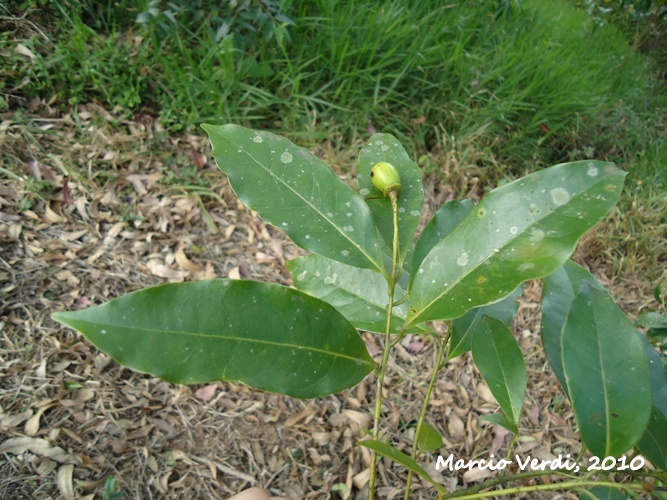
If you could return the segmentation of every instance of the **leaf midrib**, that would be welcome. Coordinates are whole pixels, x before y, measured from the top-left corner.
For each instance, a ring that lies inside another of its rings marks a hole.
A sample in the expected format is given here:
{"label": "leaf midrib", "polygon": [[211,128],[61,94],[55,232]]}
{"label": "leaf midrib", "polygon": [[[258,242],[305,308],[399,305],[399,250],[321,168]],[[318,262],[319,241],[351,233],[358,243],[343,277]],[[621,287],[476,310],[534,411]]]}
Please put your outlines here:
{"label": "leaf midrib", "polygon": [[600,341],[601,338],[599,333],[598,324],[598,319],[596,313],[597,311],[594,307],[592,317],[594,325],[594,330],[598,347],[597,352],[599,361],[601,380],[603,389],[603,393],[605,417],[605,456],[610,455],[611,431],[612,422],[610,416],[610,402],[608,396],[608,385],[606,379],[606,373],[604,361],[602,354],[602,347]]}
{"label": "leaf midrib", "polygon": [[[498,247],[499,252],[492,251],[491,254],[481,259],[458,279],[454,281],[438,295],[432,300],[418,311],[410,320],[407,326],[413,326],[421,315],[467,277],[482,266],[485,261],[490,259],[499,254],[513,242],[538,224],[557,213],[560,208],[569,206],[572,201],[581,197],[604,180],[605,178],[600,178],[598,182],[590,185],[588,189],[580,192],[574,196],[565,204],[557,207],[532,223],[519,233],[510,237],[503,245]],[[452,230],[447,237],[451,236],[460,226],[476,207],[474,207],[466,216],[461,223]],[[422,261],[421,266],[433,249],[427,254]]]}
{"label": "leaf midrib", "polygon": [[[496,357],[500,370],[504,384],[505,391],[507,396],[510,409],[512,412],[512,422],[518,426],[520,413],[520,408],[515,408],[510,387],[509,380],[507,376],[507,372],[503,363],[503,361],[500,357],[498,347],[498,340],[494,334],[490,331],[492,340],[494,347],[494,354]],[[488,326],[488,319],[487,324]]]}
{"label": "leaf midrib", "polygon": [[[219,137],[227,140],[238,148],[241,148],[244,153],[262,169],[302,200],[306,205],[310,207],[333,227],[347,240],[352,244],[352,246],[360,251],[368,261],[372,263],[380,272],[384,272],[384,268],[368,254],[364,248],[358,243],[349,237],[349,235],[344,231],[322,212],[292,187],[260,162],[241,145],[236,143],[231,139],[218,132]],[[356,194],[351,188],[343,183],[350,191],[352,195]],[[378,248],[380,248],[380,242],[378,241]]]}
{"label": "leaf midrib", "polygon": [[245,342],[262,345],[277,347],[305,350],[340,358],[351,360],[356,362],[360,361],[373,367],[373,363],[367,361],[362,358],[355,357],[318,348],[305,346],[297,344],[282,343],[252,338],[230,336],[182,330],[160,329],[153,329],[142,327],[99,322],[92,322],[84,320],[76,320],[77,323],[90,326],[96,329],[113,329],[130,330],[147,333],[152,333],[178,335],[203,338],[210,338],[218,340],[233,342]]}

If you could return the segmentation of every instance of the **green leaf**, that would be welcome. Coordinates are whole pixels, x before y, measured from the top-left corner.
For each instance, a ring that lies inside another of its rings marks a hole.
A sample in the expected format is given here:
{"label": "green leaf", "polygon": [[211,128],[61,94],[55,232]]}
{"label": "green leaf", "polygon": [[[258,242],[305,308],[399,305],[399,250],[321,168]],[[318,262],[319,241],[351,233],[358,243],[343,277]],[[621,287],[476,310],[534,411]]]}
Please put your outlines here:
{"label": "green leaf", "polygon": [[646,351],[649,367],[652,407],[648,425],[637,446],[641,453],[657,467],[663,470],[667,470],[667,432],[664,431],[667,427],[667,380],[660,356],[643,335],[641,337]]}
{"label": "green leaf", "polygon": [[424,197],[421,178],[421,171],[417,164],[412,161],[405,150],[395,138],[389,134],[380,133],[372,136],[367,146],[362,149],[359,159],[358,172],[358,182],[359,192],[362,196],[373,199],[366,199],[374,220],[388,248],[392,248],[393,238],[393,211],[389,199],[373,186],[370,175],[372,167],[379,162],[387,162],[393,165],[399,172],[401,179],[402,189],[398,199],[399,212],[398,216],[399,228],[399,268],[401,266],[411,245],[420,220]]}
{"label": "green leaf", "polygon": [[519,430],[517,424],[511,421],[503,414],[491,414],[489,415],[480,416],[479,420],[491,422],[501,426],[513,433],[518,434]]}
{"label": "green leaf", "polygon": [[644,456],[656,467],[664,471],[667,470],[667,417],[659,407],[652,406],[648,424],[644,433],[637,444],[637,447]]}
{"label": "green leaf", "polygon": [[474,203],[471,200],[467,199],[462,201],[453,200],[440,207],[424,228],[415,246],[410,260],[411,264],[409,270],[418,269],[426,255],[456,227],[474,207]]}
{"label": "green leaf", "polygon": [[667,416],[667,376],[664,369],[660,354],[654,349],[645,336],[640,334],[640,336],[646,352],[649,366],[649,371],[652,403],[656,406]]}
{"label": "green leaf", "polygon": [[[311,255],[292,260],[287,263],[296,288],[325,301],[335,307],[358,329],[373,332],[384,332],[386,327],[386,308],[388,304],[387,282],[383,276],[370,270],[356,268],[316,255]],[[407,313],[407,303],[394,307],[392,319],[392,332],[397,333],[403,324]],[[399,300],[405,296],[403,290],[397,285],[394,299]],[[421,332],[421,329],[413,328],[409,332]]]}
{"label": "green leaf", "polygon": [[513,320],[519,306],[518,299],[523,293],[523,285],[521,285],[515,290],[499,302],[471,310],[461,317],[452,321],[452,331],[449,350],[447,359],[451,359],[464,353],[469,351],[472,347],[472,340],[475,330],[478,326],[481,319],[485,315],[498,319],[508,326]]}
{"label": "green leaf", "polygon": [[442,494],[446,494],[446,489],[442,486],[434,481],[424,469],[415,461],[409,456],[386,443],[374,440],[365,440],[355,443],[358,445],[366,447],[379,453],[393,460],[419,476],[426,481],[435,487],[437,491]]}
{"label": "green leaf", "polygon": [[503,322],[489,316],[483,316],[473,335],[472,344],[472,354],[475,363],[506,416],[509,422],[514,425],[514,432],[517,432],[527,384],[527,370],[520,348],[513,334]]}
{"label": "green leaf", "polygon": [[356,384],[374,369],[375,365],[357,331],[340,313],[327,303],[292,289],[269,283],[216,279],[196,282],[168,284],[133,292],[104,304],[79,311],[54,313],[52,318],[78,330],[101,350],[123,365],[140,372],[149,373],[172,383],[195,384],[218,380],[239,381],[256,388],[300,398],[313,398],[337,392]]}
{"label": "green leaf", "polygon": [[583,441],[593,454],[600,457],[619,456],[637,443],[647,425],[651,409],[651,398],[647,355],[639,334],[607,293],[584,283],[581,291],[572,302],[562,334],[562,363],[570,398]]}
{"label": "green leaf", "polygon": [[604,292],[604,289],[589,271],[572,261],[567,261],[564,266],[545,279],[542,294],[542,306],[541,337],[544,349],[551,366],[567,395],[568,393],[567,385],[562,365],[562,334],[571,304],[574,298],[581,290],[583,282]]}
{"label": "green leaf", "polygon": [[667,315],[655,312],[648,312],[642,314],[638,316],[636,323],[638,326],[643,327],[659,329],[667,329]]}
{"label": "green leaf", "polygon": [[600,486],[597,486],[592,488],[585,494],[580,495],[579,499],[589,498],[593,498],[599,500],[626,500],[627,496],[618,489]]}
{"label": "green leaf", "polygon": [[201,127],[208,132],[213,148],[213,153],[221,169],[226,173],[235,192],[247,207],[258,212],[263,219],[281,229],[298,245],[314,253],[357,267],[373,269],[384,273],[383,243],[374,225],[371,213],[363,198],[340,180],[329,167],[304,148],[299,147],[282,137],[263,131],[255,131],[235,125],[205,125]]}
{"label": "green leaf", "polygon": [[558,165],[532,174],[496,189],[485,196],[482,200],[449,235],[431,250],[417,270],[410,291],[410,307],[409,324],[431,320],[456,318],[475,307],[497,301],[515,289],[518,284],[526,280],[547,276],[560,267],[571,255],[579,238],[602,219],[615,205],[621,193],[625,173],[609,163],[585,161]]}
{"label": "green leaf", "polygon": [[420,431],[417,441],[417,447],[424,452],[429,452],[437,450],[443,446],[443,438],[436,428],[426,422],[423,422]]}

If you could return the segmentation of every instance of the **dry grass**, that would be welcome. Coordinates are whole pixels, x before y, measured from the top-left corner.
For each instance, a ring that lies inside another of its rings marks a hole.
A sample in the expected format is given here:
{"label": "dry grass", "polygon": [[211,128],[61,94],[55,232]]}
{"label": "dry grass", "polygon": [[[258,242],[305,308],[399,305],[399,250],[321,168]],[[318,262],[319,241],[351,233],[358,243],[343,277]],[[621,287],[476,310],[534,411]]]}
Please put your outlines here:
{"label": "dry grass", "polygon": [[[284,235],[242,207],[212,161],[204,135],[168,137],[151,119],[120,122],[103,110],[89,105],[75,115],[30,117],[21,122],[10,116],[1,117],[0,140],[4,160],[0,186],[0,439],[24,438],[13,450],[0,455],[0,498],[114,498],[111,477],[128,498],[225,498],[255,484],[294,498],[329,498],[333,485],[344,485],[357,497],[369,464],[368,452],[353,445],[370,425],[373,376],[347,392],[312,401],[300,401],[223,382],[184,388],[121,368],[74,332],[51,321],[50,313],[102,302],[133,290],[162,282],[227,276],[290,283],[283,262],[302,253]],[[528,361],[530,378],[518,454],[544,457],[579,451],[572,412],[564,401],[538,342],[539,286],[530,282],[514,326]],[[446,453],[463,458],[484,458],[506,452],[509,440],[499,428],[477,420],[480,415],[496,412],[498,407],[466,354],[441,373],[431,405],[429,421],[444,433]],[[394,352],[387,381],[384,429],[398,448],[408,449],[434,355],[432,344],[408,337]],[[578,258],[593,264],[629,313],[653,306],[650,283],[641,279],[644,269],[613,278],[618,257],[602,248],[626,251],[615,239],[634,216],[649,208],[637,206],[636,211],[615,215],[583,243]],[[431,212],[459,191],[480,195],[480,179],[448,164],[452,182],[445,187],[436,175],[426,178],[427,208]],[[404,469],[382,460],[380,471],[383,486],[381,496],[396,499],[405,480]],[[353,154],[333,152],[325,146],[317,153],[338,166],[349,167]],[[665,248],[647,258],[637,251],[634,265],[661,268]],[[482,477],[436,473],[451,489]],[[434,498],[431,490],[418,483],[414,498]],[[365,336],[370,352],[379,353],[379,339]],[[435,463],[433,456],[421,460],[430,470]]]}

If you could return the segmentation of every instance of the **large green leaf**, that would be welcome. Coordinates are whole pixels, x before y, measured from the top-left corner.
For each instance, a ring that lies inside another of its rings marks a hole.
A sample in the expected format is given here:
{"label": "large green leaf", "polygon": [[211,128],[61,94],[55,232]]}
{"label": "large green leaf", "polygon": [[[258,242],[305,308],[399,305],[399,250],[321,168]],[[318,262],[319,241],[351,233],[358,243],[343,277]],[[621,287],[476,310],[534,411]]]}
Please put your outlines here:
{"label": "large green leaf", "polygon": [[425,256],[457,226],[474,207],[472,200],[466,199],[462,201],[453,200],[444,204],[438,209],[422,231],[411,255],[409,270],[412,273],[412,269],[418,269]]}
{"label": "large green leaf", "polygon": [[653,405],[657,406],[667,417],[667,379],[660,355],[648,341],[644,335],[640,335],[646,352],[649,365],[651,394]]}
{"label": "large green leaf", "polygon": [[430,424],[426,422],[423,422],[417,440],[417,445],[418,449],[424,452],[431,452],[443,447],[443,440],[442,436],[438,430]]}
{"label": "large green leaf", "polygon": [[511,431],[518,433],[519,421],[527,384],[527,371],[521,350],[513,334],[501,320],[487,316],[483,316],[475,330],[472,341],[472,353],[475,364],[480,371],[490,389],[512,426]]}
{"label": "large green leaf", "polygon": [[512,432],[518,435],[518,430],[517,423],[512,421],[504,414],[491,414],[487,415],[479,416],[479,420],[486,421],[499,425]]}
{"label": "large green leaf", "polygon": [[608,487],[597,486],[592,488],[586,493],[582,493],[579,497],[580,500],[590,499],[605,500],[625,500],[628,498],[624,493],[617,489]]}
{"label": "large green leaf", "polygon": [[409,324],[436,319],[454,319],[474,307],[494,302],[507,295],[521,282],[549,275],[569,258],[579,237],[596,224],[614,207],[620,195],[625,174],[611,163],[587,161],[558,165],[532,174],[490,192],[449,235],[429,252],[417,270],[410,291]]}
{"label": "large green leaf", "polygon": [[[287,263],[295,285],[299,289],[332,305],[342,313],[356,328],[372,332],[384,332],[386,327],[386,309],[388,302],[387,281],[382,275],[369,270],[356,268],[316,255],[310,255],[292,260]],[[407,313],[407,303],[394,307],[392,318],[392,332],[397,333],[403,324]],[[395,291],[395,301],[404,298],[404,291],[397,285]],[[420,332],[416,327],[409,332]]]}
{"label": "large green leaf", "polygon": [[388,248],[392,248],[393,240],[393,211],[389,199],[373,186],[370,175],[371,169],[378,162],[387,162],[393,165],[398,171],[401,178],[402,190],[398,197],[399,249],[399,267],[401,266],[411,245],[420,220],[424,197],[421,179],[422,175],[419,167],[409,157],[406,151],[394,137],[389,134],[381,133],[372,136],[367,146],[362,149],[359,159],[358,172],[359,193],[366,198],[376,224]]}
{"label": "large green leaf", "polygon": [[584,283],[581,291],[572,302],[562,334],[562,363],[570,398],[583,440],[593,454],[600,457],[619,456],[637,443],[647,425],[651,409],[651,398],[648,361],[645,349],[639,334],[607,293]]}
{"label": "large green leaf", "polygon": [[583,282],[604,292],[604,289],[589,271],[572,261],[567,261],[563,266],[544,280],[542,299],[541,337],[544,349],[551,366],[567,395],[568,392],[562,365],[562,334],[571,304],[574,298],[581,290]]}
{"label": "large green leaf", "polygon": [[386,443],[375,440],[364,440],[356,443],[357,445],[366,447],[383,455],[402,465],[428,482],[436,488],[436,490],[442,494],[446,494],[446,489],[441,485],[435,482],[425,470],[414,460],[409,456]]}
{"label": "large green leaf", "polygon": [[286,139],[268,132],[251,130],[235,125],[205,125],[201,127],[208,132],[219,167],[226,173],[235,192],[247,207],[258,212],[266,221],[282,229],[298,245],[312,252],[353,266],[384,271],[383,243],[374,224],[372,215],[364,199],[338,178],[329,167],[307,150],[297,146]]}
{"label": "large green leaf", "polygon": [[664,471],[667,470],[667,417],[658,406],[652,405],[651,412],[648,424],[644,433],[637,444],[637,447],[644,456],[649,459],[654,466]]}
{"label": "large green leaf", "polygon": [[500,301],[489,305],[473,309],[462,316],[452,321],[452,330],[450,344],[450,348],[448,352],[447,358],[451,359],[464,353],[469,351],[472,347],[472,340],[474,332],[479,325],[481,319],[485,315],[498,319],[508,326],[513,320],[519,306],[518,299],[523,293],[523,285],[521,285],[509,295]]}
{"label": "large green leaf", "polygon": [[667,378],[658,352],[652,347],[644,335],[641,336],[647,355],[649,366],[652,406],[650,419],[648,425],[637,446],[641,453],[653,463],[653,465],[663,470],[667,470]]}
{"label": "large green leaf", "polygon": [[313,398],[337,392],[356,384],[374,369],[375,364],[354,327],[330,305],[296,290],[269,283],[216,279],[211,280],[163,285],[134,292],[101,305],[78,311],[54,313],[53,318],[78,330],[100,349],[122,364],[134,370],[151,374],[173,383],[193,384],[219,380],[239,381],[256,388],[302,398]]}

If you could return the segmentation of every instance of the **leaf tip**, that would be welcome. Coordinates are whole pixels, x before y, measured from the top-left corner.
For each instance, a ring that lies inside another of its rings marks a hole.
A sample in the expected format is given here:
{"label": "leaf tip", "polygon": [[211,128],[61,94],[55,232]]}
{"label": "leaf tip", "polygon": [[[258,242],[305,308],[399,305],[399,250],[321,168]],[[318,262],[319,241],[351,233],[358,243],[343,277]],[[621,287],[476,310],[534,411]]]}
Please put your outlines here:
{"label": "leaf tip", "polygon": [[54,320],[64,325],[71,326],[70,320],[72,315],[76,314],[76,311],[59,311],[52,313],[50,317]]}

